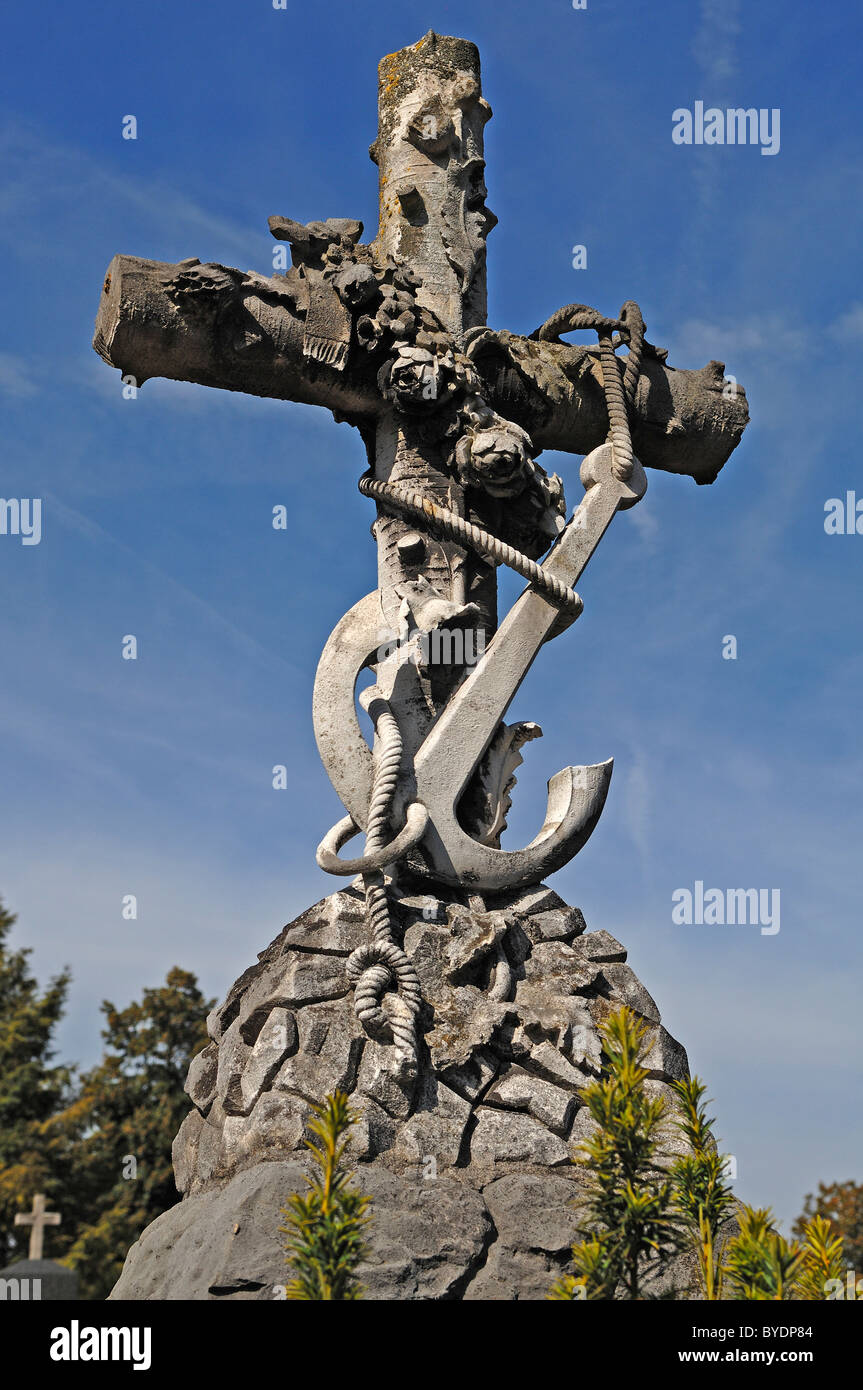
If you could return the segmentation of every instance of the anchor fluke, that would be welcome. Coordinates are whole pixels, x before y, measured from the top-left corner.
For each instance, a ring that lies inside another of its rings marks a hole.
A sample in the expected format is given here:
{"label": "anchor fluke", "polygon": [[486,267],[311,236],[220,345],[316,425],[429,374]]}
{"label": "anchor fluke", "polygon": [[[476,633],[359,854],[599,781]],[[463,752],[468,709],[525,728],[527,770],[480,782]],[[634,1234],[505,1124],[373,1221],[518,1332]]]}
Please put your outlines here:
{"label": "anchor fluke", "polygon": [[429,812],[429,820],[422,846],[436,877],[449,884],[468,883],[479,891],[500,892],[537,882],[561,868],[577,854],[592,834],[605,804],[613,767],[613,758],[595,765],[566,767],[549,780],[545,821],[536,837],[524,849],[512,851],[479,844],[458,822],[451,791],[439,782],[437,796],[427,783],[420,793]]}

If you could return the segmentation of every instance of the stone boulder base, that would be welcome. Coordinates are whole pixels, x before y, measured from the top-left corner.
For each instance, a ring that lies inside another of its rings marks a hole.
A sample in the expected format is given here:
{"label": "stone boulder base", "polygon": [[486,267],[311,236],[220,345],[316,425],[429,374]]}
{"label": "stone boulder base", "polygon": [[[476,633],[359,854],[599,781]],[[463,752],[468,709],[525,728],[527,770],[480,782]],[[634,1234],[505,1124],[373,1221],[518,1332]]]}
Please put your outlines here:
{"label": "stone boulder base", "polygon": [[[606,931],[586,933],[583,916],[544,886],[477,906],[416,893],[393,901],[399,933],[420,977],[425,1001],[419,1076],[405,1080],[391,1048],[367,1037],[355,1016],[344,965],[351,951],[367,939],[362,890],[356,885],[327,897],[285,928],[207,1019],[211,1042],[191,1063],[186,1088],[194,1106],[174,1141],[174,1170],[183,1201],[155,1220],[132,1248],[111,1299],[272,1299],[282,1297],[287,1276],[279,1211],[292,1193],[303,1189],[308,1157],[304,1142],[312,1104],[337,1087],[350,1093],[358,1119],[349,1148],[361,1188],[373,1198],[368,1258],[361,1272],[367,1298],[401,1300],[540,1300],[567,1263],[578,1220],[572,1203],[584,1180],[570,1156],[593,1124],[583,1103],[584,1088],[600,1074],[599,1024],[624,1002],[650,1025],[649,1084],[659,1095],[689,1071],[685,1051],[662,1027],[656,1004],[626,963],[626,949]],[[685,1283],[688,1271],[679,1264],[671,1282]]]}

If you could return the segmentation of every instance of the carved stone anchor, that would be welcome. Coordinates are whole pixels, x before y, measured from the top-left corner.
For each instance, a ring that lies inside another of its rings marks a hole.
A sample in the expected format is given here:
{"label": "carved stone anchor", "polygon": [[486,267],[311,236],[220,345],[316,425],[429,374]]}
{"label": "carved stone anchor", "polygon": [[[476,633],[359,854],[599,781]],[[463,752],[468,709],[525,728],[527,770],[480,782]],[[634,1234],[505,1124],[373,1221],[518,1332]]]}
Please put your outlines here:
{"label": "carved stone anchor", "polygon": [[[604,808],[613,762],[564,769],[550,780],[546,818],[536,838],[524,850],[508,851],[477,842],[458,821],[458,803],[539,650],[561,618],[558,606],[534,587],[529,587],[513,606],[472,673],[463,682],[433,724],[414,757],[409,820],[392,846],[392,861],[404,853],[408,840],[420,845],[432,876],[443,882],[496,892],[534,882],[566,864],[586,843]],[[363,860],[338,861],[337,850],[365,824],[372,783],[372,754],[362,735],[355,705],[356,682],[362,670],[373,663],[381,629],[380,597],[373,593],[356,605],[336,627],[323,653],[316,678],[313,713],[318,749],[331,780],[349,814],[321,845],[317,861],[330,872],[352,874],[363,868]],[[576,583],[616,512],[635,505],[646,492],[646,477],[636,460],[628,483],[614,477],[612,444],[606,442],[585,458],[580,474],[587,494],[541,568],[570,586]],[[428,812],[424,826],[417,806]]]}

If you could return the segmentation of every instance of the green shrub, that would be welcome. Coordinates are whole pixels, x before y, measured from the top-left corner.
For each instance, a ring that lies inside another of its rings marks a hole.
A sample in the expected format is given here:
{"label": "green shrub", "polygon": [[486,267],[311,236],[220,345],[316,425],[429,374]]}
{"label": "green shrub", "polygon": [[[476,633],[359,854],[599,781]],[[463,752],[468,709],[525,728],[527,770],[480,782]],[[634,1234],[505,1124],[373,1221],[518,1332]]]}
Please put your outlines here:
{"label": "green shrub", "polygon": [[724,1175],[724,1158],[719,1152],[712,1134],[713,1120],[708,1117],[703,1098],[706,1088],[697,1076],[671,1083],[681,1115],[675,1123],[688,1142],[690,1153],[676,1160],[670,1170],[673,1186],[673,1203],[697,1257],[701,1295],[705,1301],[716,1301],[722,1298],[723,1276],[721,1232],[736,1206],[736,1201]]}
{"label": "green shrub", "polygon": [[345,1168],[343,1161],[347,1142],[345,1138],[355,1120],[344,1093],[336,1091],[315,1108],[315,1116],[309,1127],[316,1139],[306,1139],[316,1167],[307,1178],[309,1192],[292,1196],[281,1212],[287,1223],[278,1229],[288,1237],[284,1247],[294,1276],[286,1290],[286,1299],[312,1301],[352,1301],[363,1297],[356,1270],[365,1253],[363,1234],[370,1219],[366,1212],[371,1200],[349,1185],[353,1174]]}
{"label": "green shrub", "polygon": [[647,1027],[625,1006],[610,1016],[602,1028],[604,1077],[586,1088],[582,1098],[598,1128],[573,1157],[589,1176],[586,1196],[575,1199],[590,1234],[574,1245],[572,1255],[576,1274],[559,1279],[547,1297],[552,1300],[610,1299],[620,1292],[625,1299],[642,1299],[652,1276],[659,1272],[676,1246],[671,1177],[658,1161],[669,1130],[665,1101],[648,1097],[644,1084],[648,1074],[644,1064]]}

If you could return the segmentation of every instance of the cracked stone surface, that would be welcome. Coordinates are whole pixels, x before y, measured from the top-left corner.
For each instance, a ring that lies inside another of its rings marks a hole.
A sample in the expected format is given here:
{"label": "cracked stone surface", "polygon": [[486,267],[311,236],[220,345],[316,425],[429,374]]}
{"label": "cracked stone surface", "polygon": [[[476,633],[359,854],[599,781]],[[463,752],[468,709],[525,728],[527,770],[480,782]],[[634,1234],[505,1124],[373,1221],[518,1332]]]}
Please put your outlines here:
{"label": "cracked stone surface", "polygon": [[[193,1105],[173,1146],[175,1180],[184,1199],[148,1227],[130,1253],[113,1299],[276,1299],[286,1278],[278,1209],[301,1187],[308,1158],[304,1143],[312,1103],[337,1087],[349,1091],[357,1118],[348,1149],[360,1186],[374,1198],[368,1257],[361,1275],[371,1299],[494,1300],[542,1299],[567,1262],[577,1223],[572,1201],[584,1179],[570,1158],[594,1127],[583,1102],[583,1091],[601,1072],[600,1024],[620,1003],[627,1003],[649,1023],[648,1086],[655,1095],[668,1095],[668,1082],[689,1073],[685,1050],[662,1027],[655,1002],[625,961],[626,949],[607,931],[587,932],[582,914],[544,886],[486,903],[486,911],[474,911],[454,895],[437,900],[431,913],[426,894],[394,896],[394,918],[424,987],[420,1074],[407,1080],[397,1074],[392,1047],[366,1036],[355,1015],[344,963],[366,933],[361,892],[355,885],[327,897],[289,924],[241,977],[207,1020],[211,1040],[190,1066],[186,1088]],[[506,964],[510,998],[490,998],[502,954]]]}

